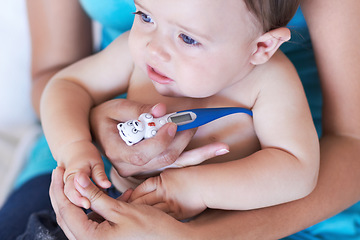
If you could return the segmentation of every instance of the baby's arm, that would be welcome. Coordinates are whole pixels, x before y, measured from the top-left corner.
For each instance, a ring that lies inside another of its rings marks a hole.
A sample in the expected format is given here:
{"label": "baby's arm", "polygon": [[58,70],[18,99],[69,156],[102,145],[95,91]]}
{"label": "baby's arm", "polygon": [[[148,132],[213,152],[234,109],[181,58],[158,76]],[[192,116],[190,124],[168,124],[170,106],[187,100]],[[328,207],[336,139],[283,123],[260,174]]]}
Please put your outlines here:
{"label": "baby's arm", "polygon": [[205,208],[232,209],[244,210],[264,207],[278,204],[301,198],[309,194],[313,189],[316,183],[319,164],[319,145],[317,136],[306,99],[300,81],[295,72],[293,76],[285,75],[289,79],[269,80],[268,85],[264,84],[253,108],[254,118],[254,127],[262,148],[248,157],[225,163],[204,165],[166,171],[156,178],[148,180],[134,191],[132,198],[135,202],[153,205],[180,218],[190,216],[201,211]]}
{"label": "baby's arm", "polygon": [[[82,171],[92,177],[96,184],[104,188],[108,187],[110,184],[105,175],[101,158],[97,149],[92,143],[92,138],[89,125],[89,114],[91,107],[100,103],[105,100],[113,97],[119,93],[125,92],[127,87],[132,68],[132,60],[129,53],[127,45],[127,38],[128,34],[124,34],[113,42],[108,48],[101,52],[76,63],[56,74],[50,81],[44,92],[41,101],[41,118],[45,134],[54,157],[58,164],[66,169],[64,180],[66,183],[65,191],[70,198],[77,204],[81,204],[78,200],[80,195],[74,191],[72,174],[77,172]],[[118,66],[122,66],[121,71]]]}

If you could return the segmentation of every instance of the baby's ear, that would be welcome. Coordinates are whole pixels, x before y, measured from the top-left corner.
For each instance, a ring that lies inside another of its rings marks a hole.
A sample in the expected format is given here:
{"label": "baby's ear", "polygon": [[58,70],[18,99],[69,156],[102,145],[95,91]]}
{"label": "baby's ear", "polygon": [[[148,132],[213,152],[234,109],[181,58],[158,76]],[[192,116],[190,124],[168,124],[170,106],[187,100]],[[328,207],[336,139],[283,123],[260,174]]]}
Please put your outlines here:
{"label": "baby's ear", "polygon": [[252,55],[250,61],[253,65],[259,65],[264,63],[268,61],[283,43],[289,40],[291,36],[290,30],[288,28],[282,27],[283,28],[278,28],[265,33],[259,37],[256,41],[256,49]]}

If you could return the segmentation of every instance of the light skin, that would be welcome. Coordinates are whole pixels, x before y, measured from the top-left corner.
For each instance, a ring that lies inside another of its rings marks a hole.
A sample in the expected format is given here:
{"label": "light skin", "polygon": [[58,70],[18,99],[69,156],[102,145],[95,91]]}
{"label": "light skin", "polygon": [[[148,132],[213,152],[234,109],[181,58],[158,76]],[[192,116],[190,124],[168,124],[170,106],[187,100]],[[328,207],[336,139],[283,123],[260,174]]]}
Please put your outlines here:
{"label": "light skin", "polygon": [[[51,2],[40,0],[28,1],[28,12],[32,41],[32,76],[33,82],[32,86],[33,104],[35,110],[39,115],[40,103],[40,97],[45,86],[51,77],[57,72],[66,66],[72,63],[92,54],[92,40],[91,21],[81,8],[78,1],[71,0],[67,0],[60,2]],[[127,166],[127,174],[131,175],[136,172],[142,171],[142,169],[149,170],[144,165],[139,166],[140,162],[144,164],[149,161],[157,167],[163,167],[174,162],[180,153],[180,149],[175,149],[174,145],[180,143],[185,146],[195,132],[194,130],[189,131],[174,138],[173,130],[166,131],[169,126],[165,126],[163,130],[159,132],[155,138],[149,141],[147,145],[139,145],[134,148],[126,148],[126,146],[117,145],[116,149],[124,153],[116,156],[116,160],[121,164]],[[152,105],[146,104],[129,104],[127,111],[131,117],[131,112],[135,112],[134,117],[139,115],[138,111],[143,112],[151,112]],[[222,148],[224,144],[219,144],[216,146],[213,144],[206,153],[203,148],[198,151],[199,156],[208,156],[210,151],[215,151]],[[160,106],[159,110],[155,109],[154,115],[164,112],[164,108]],[[127,120],[117,116],[117,121]],[[63,9],[70,9],[70,11],[63,11]],[[106,144],[106,148],[112,145]],[[141,153],[147,152],[146,156]],[[107,140],[111,138],[106,137]]]}
{"label": "light skin", "polygon": [[[137,203],[145,203],[155,206],[179,219],[195,216],[207,208],[236,209],[243,210],[268,206],[302,198],[311,192],[316,182],[318,166],[318,140],[300,81],[290,61],[277,48],[289,38],[289,30],[285,28],[276,29],[264,34],[256,26],[244,3],[234,0],[225,5],[220,0],[207,5],[205,0],[173,2],[165,1],[152,2],[136,1],[137,12],[132,31],[119,37],[106,50],[73,65],[60,72],[50,82],[42,97],[41,114],[44,130],[53,154],[59,165],[65,168],[65,193],[72,202],[80,206],[89,207],[91,203],[75,189],[76,182],[75,173],[82,172],[91,177],[98,186],[105,188],[109,186],[97,148],[92,144],[88,120],[90,108],[122,92],[128,91],[128,98],[137,102],[150,103],[165,102],[170,112],[195,107],[239,106],[252,109],[254,117],[234,115],[221,122],[215,122],[199,128],[186,149],[190,149],[220,141],[230,147],[230,153],[210,160],[212,164],[166,170],[158,177],[152,178],[135,190],[131,200]],[[198,11],[196,6],[203,6],[202,15]],[[238,23],[236,28],[229,26],[234,22]],[[138,94],[145,89],[148,94]],[[183,194],[177,194],[180,189],[184,189]],[[112,179],[116,187],[117,181]],[[194,8],[187,7],[194,4]]]}
{"label": "light skin", "polygon": [[[352,54],[357,54],[358,48],[356,42],[360,39],[359,32],[355,31],[356,25],[360,20],[358,15],[359,1],[354,0],[344,3],[340,1],[318,0],[302,0],[301,5],[310,30],[318,65],[319,73],[322,84],[326,110],[323,114],[323,120],[327,128],[320,140],[321,154],[321,165],[317,187],[308,197],[289,203],[268,208],[243,212],[204,212],[199,219],[190,222],[192,238],[217,239],[231,239],[234,235],[244,239],[277,239],[305,228],[331,216],[343,210],[360,199],[360,189],[356,186],[360,179],[359,164],[360,134],[357,127],[360,120],[359,110],[353,109],[360,100],[359,96],[360,86],[356,85],[360,75],[359,70],[359,59]],[[150,220],[142,224],[136,223],[130,228],[120,228],[113,225],[107,229],[99,229],[94,225],[88,226],[88,219],[80,214],[73,213],[80,210],[70,203],[64,195],[62,199],[51,195],[60,225],[69,236],[75,235],[77,239],[88,239],[94,236],[105,236],[111,232],[120,239],[123,231],[135,229],[138,235],[147,234],[148,230],[143,227],[154,222]],[[116,141],[120,141],[116,132],[112,132],[107,129],[116,129],[116,124],[112,120],[123,120],[119,117],[120,107],[115,101],[105,103],[94,109],[92,117],[93,129],[98,129],[97,138],[103,147],[106,154],[118,162],[130,159],[131,154],[127,155],[134,147],[124,151]],[[159,229],[155,227],[169,224],[168,215],[162,214],[157,217],[153,232],[157,233],[159,240],[166,229],[171,229],[171,235],[175,238],[181,234],[189,231],[188,224],[171,222],[170,226]],[[154,144],[147,151],[153,156],[164,151],[168,142],[165,135],[163,143],[158,145]],[[117,202],[106,202],[97,201],[99,206],[103,208],[103,215],[117,207]],[[132,219],[130,213],[126,214],[122,213],[117,214],[118,222],[112,218],[113,222],[126,223]],[[76,38],[80,41],[59,41],[69,46],[77,42],[84,42],[90,40],[92,36],[81,35]],[[63,18],[54,17],[53,22],[61,21],[81,12],[62,11]],[[142,113],[141,109],[150,110],[150,106],[135,105],[138,112],[134,114],[135,118]],[[50,8],[61,9],[57,4],[63,5],[65,1],[56,1],[46,5]],[[162,159],[171,159],[174,155],[173,150],[160,154]],[[58,38],[65,37],[68,32],[61,28],[57,28]],[[141,209],[139,213],[144,218],[150,215],[151,209]],[[48,49],[48,55],[55,56],[60,53],[53,47]],[[147,160],[146,156],[134,152],[138,159]],[[61,195],[63,191],[52,184],[52,189]],[[78,51],[77,46],[64,57]],[[54,41],[47,41],[39,46],[47,46]],[[83,22],[77,21],[77,26],[83,27]],[[32,56],[39,57],[35,50]],[[59,66],[55,60],[52,66]],[[352,113],[351,118],[345,113]],[[31,4],[40,1],[32,0]],[[74,26],[74,22],[66,26]],[[46,17],[53,17],[49,13]],[[123,217],[130,217],[126,221]],[[128,111],[135,110],[129,107]],[[159,132],[156,137],[161,137]],[[78,1],[68,1],[74,3]],[[159,139],[158,143],[163,142]],[[83,41],[79,40],[84,37]]]}
{"label": "light skin", "polygon": [[[184,227],[182,223],[159,210],[150,206],[129,204],[125,202],[130,197],[131,191],[126,192],[118,199],[114,199],[106,195],[93,184],[87,176],[78,173],[77,178],[85,187],[79,188],[82,194],[90,199],[94,210],[103,217],[110,221],[105,221],[99,215],[93,214],[87,216],[82,209],[75,207],[64,194],[64,184],[62,178],[65,170],[59,167],[53,171],[50,192],[51,199],[54,206],[54,210],[59,218],[59,223],[64,232],[69,239],[140,239],[189,239],[194,236],[193,230],[189,227]],[[73,218],[70,216],[77,216],[78,220],[65,222],[60,219]],[[162,219],[167,218],[163,225],[153,220],[158,217]],[[179,232],[175,237],[174,232],[181,228],[187,231]],[[58,208],[57,202],[62,202],[64,208]],[[113,206],[110,212],[107,206]],[[149,213],[144,216],[144,212]],[[77,230],[74,231],[74,226]],[[119,231],[112,231],[115,229]]]}
{"label": "light skin", "polygon": [[[30,27],[31,39],[32,57],[31,61],[32,65],[32,100],[35,111],[39,116],[40,102],[40,97],[45,86],[51,77],[57,72],[63,68],[91,54],[93,49],[91,22],[87,15],[83,11],[78,1],[69,0],[65,0],[60,3],[43,0],[27,1],[29,25]],[[69,9],[67,12],[62,9]],[[76,22],[79,24],[72,24]]]}
{"label": "light skin", "polygon": [[[27,2],[29,23],[31,35],[32,51],[32,98],[33,106],[39,116],[40,102],[41,95],[48,81],[56,72],[73,63],[92,54],[93,52],[93,43],[91,21],[84,11],[81,7],[78,1],[72,0],[56,1],[50,2],[46,0],[32,0]],[[119,144],[118,134],[110,131],[113,135],[98,139],[100,143],[110,141],[102,145],[105,153],[112,161],[126,166],[126,174],[130,175],[143,170],[149,170],[168,165],[173,163],[180,154],[182,146],[184,148],[195,132],[195,130],[187,131],[183,134],[174,136],[171,131],[165,131],[170,126],[165,126],[163,131],[158,132],[155,138],[146,142],[149,144],[143,144],[132,148],[128,148]],[[129,113],[126,117],[132,116],[137,117],[143,112],[149,112],[154,111],[153,115],[158,116],[165,113],[165,109],[162,105],[156,109],[152,110],[153,105],[136,103],[127,105],[127,108],[125,112]],[[93,122],[104,115],[95,109],[92,115]],[[144,164],[148,162],[157,167],[148,169],[143,165],[139,166],[139,162]],[[117,112],[113,114],[117,121],[126,121]],[[199,156],[209,156],[203,149],[198,152]],[[99,132],[96,128],[99,124],[94,124],[94,129],[95,135]],[[123,154],[112,154],[114,148]],[[214,146],[209,146],[208,152],[214,151]],[[109,121],[101,121],[106,128]],[[108,108],[100,107],[101,112]],[[179,149],[174,146],[181,144]],[[68,9],[66,12],[62,9]],[[217,146],[222,148],[222,145]]]}

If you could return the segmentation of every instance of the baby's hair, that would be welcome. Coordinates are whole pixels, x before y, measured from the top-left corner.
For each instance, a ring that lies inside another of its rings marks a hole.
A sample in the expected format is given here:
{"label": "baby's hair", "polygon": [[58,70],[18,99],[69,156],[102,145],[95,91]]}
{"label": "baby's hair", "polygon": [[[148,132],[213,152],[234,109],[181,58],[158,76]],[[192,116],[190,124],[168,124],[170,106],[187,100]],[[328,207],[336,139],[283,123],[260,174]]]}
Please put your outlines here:
{"label": "baby's hair", "polygon": [[300,0],[244,0],[245,3],[250,12],[253,14],[262,26],[264,33],[274,29],[286,26],[296,12],[300,4]]}

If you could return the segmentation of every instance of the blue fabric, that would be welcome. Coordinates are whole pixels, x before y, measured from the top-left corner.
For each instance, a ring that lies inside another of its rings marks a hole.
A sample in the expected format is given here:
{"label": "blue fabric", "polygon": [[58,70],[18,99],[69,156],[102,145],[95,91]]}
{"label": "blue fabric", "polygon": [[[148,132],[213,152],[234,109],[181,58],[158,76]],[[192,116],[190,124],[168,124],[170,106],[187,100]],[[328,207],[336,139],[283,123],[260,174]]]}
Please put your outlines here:
{"label": "blue fabric", "polygon": [[52,208],[48,192],[49,192],[49,188],[51,179],[51,173],[46,174],[37,176],[28,181],[10,195],[10,198],[6,202],[4,206],[0,210],[0,240],[9,240],[14,239],[25,231],[28,220],[31,214],[36,212],[45,210],[52,211]]}
{"label": "blue fabric", "polygon": [[44,135],[42,135],[35,144],[30,153],[29,157],[29,161],[26,165],[17,179],[15,184],[15,188],[19,187],[30,179],[36,176],[43,174],[48,173],[57,167],[57,163],[52,156],[51,152],[48,145]]}
{"label": "blue fabric", "polygon": [[102,36],[101,49],[105,48],[109,44],[118,36],[122,33],[130,29],[132,25],[134,17],[133,13],[136,9],[133,0],[107,0],[103,1],[95,0],[80,0],[80,2],[87,13],[91,18],[98,22],[102,25]]}
{"label": "blue fabric", "polygon": [[61,228],[57,224],[55,212],[51,210],[42,210],[44,211],[37,212],[30,215],[29,220],[25,232],[16,238],[16,240],[35,240],[33,239],[40,240],[47,239],[66,240],[68,239],[63,232]]}
{"label": "blue fabric", "polygon": [[[57,224],[55,214],[52,208],[48,192],[51,180],[51,173],[46,173],[46,174],[35,177],[31,179],[13,193],[4,207],[0,211],[0,240],[10,240],[14,239],[21,240],[46,239],[57,239],[55,240],[67,239],[61,229]],[[113,198],[117,198],[122,194],[112,187],[107,190],[107,194]],[[84,210],[87,214],[92,211]]]}

